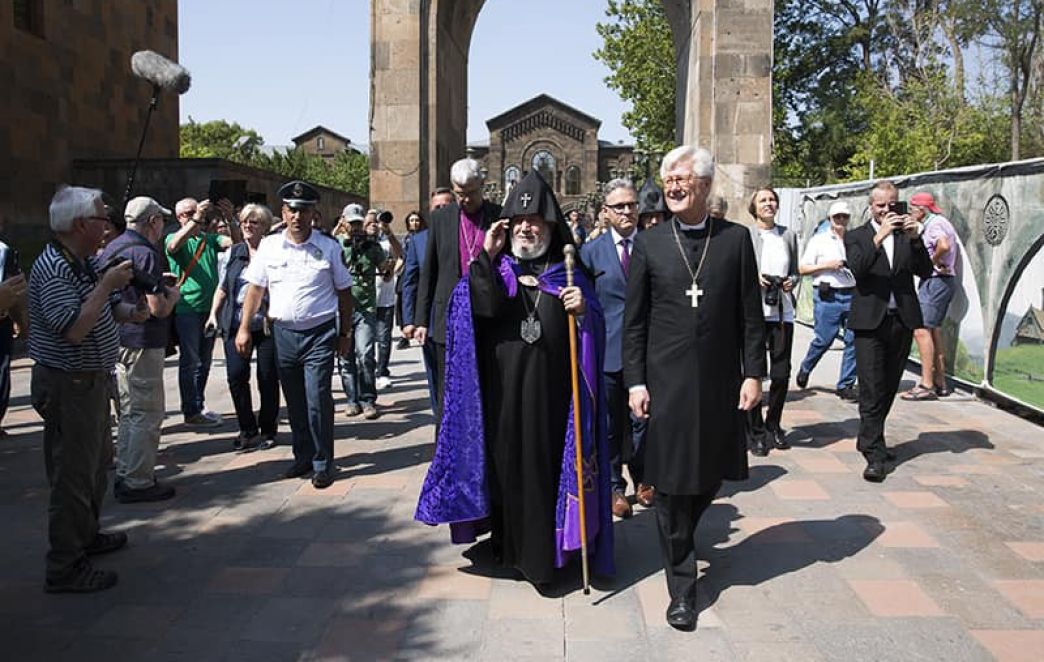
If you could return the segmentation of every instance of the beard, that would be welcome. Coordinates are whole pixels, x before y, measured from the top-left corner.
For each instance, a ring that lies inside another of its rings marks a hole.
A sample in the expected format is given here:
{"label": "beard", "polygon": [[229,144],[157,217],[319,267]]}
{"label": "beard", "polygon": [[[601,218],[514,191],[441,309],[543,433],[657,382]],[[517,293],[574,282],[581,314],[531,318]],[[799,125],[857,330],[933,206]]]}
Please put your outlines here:
{"label": "beard", "polygon": [[550,235],[545,233],[535,245],[530,245],[513,236],[511,238],[511,245],[512,253],[521,260],[530,260],[537,259],[545,255],[549,248],[550,244]]}

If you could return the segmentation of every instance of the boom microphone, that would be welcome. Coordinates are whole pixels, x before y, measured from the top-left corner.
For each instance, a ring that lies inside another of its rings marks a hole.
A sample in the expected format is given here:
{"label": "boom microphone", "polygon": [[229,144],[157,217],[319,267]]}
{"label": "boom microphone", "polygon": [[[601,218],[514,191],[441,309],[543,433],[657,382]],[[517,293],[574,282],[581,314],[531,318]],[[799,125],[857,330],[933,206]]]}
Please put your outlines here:
{"label": "boom microphone", "polygon": [[171,90],[180,95],[188,91],[191,83],[190,73],[182,66],[151,50],[142,50],[134,53],[131,58],[131,69],[135,75],[162,89]]}

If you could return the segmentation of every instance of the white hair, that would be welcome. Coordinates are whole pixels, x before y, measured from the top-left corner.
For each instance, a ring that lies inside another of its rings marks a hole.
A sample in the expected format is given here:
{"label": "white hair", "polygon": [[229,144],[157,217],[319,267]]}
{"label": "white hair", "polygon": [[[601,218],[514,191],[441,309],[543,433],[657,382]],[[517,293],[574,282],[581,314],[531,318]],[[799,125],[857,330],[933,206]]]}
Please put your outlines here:
{"label": "white hair", "polygon": [[104,204],[101,191],[97,189],[73,186],[61,186],[53,197],[49,207],[49,221],[50,229],[57,233],[65,233],[72,230],[72,224],[75,219],[92,217],[98,215],[98,203]]}
{"label": "white hair", "polygon": [[660,169],[661,179],[666,176],[666,173],[681,163],[690,164],[693,177],[713,179],[715,166],[713,157],[708,150],[691,145],[682,145],[668,152],[662,159]]}
{"label": "white hair", "polygon": [[618,189],[628,189],[637,194],[637,189],[631,181],[623,178],[614,178],[605,184],[602,194],[603,195],[603,199],[608,197],[612,192]]}
{"label": "white hair", "polygon": [[197,200],[193,198],[183,198],[176,203],[174,211],[176,216],[186,212],[191,207],[195,208],[198,204]]}
{"label": "white hair", "polygon": [[475,182],[482,182],[484,179],[479,162],[473,159],[466,158],[457,161],[451,166],[450,177],[452,183],[460,187],[464,187]]}

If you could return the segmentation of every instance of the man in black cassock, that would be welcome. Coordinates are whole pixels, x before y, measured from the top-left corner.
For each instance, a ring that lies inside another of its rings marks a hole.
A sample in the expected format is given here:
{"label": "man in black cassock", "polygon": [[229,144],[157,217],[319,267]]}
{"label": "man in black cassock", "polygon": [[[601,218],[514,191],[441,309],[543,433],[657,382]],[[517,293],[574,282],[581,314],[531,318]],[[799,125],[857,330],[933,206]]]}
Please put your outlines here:
{"label": "man in black cassock", "polygon": [[670,217],[663,223],[638,235],[631,264],[624,318],[624,379],[634,415],[647,420],[645,480],[656,487],[655,512],[671,601],[665,617],[671,626],[688,631],[695,627],[696,564],[694,534],[700,517],[713,500],[723,480],[744,480],[748,473],[742,414],[760,403],[762,378],[766,370],[763,346],[765,332],[756,262],[748,230],[740,225],[707,216],[705,204],[714,173],[713,157],[705,150],[683,145],[664,156],[660,171]]}
{"label": "man in black cassock", "polygon": [[504,567],[515,569],[537,586],[549,584],[580,545],[570,364],[569,313],[576,314],[581,402],[580,412],[588,547],[593,572],[603,575],[612,574],[612,523],[609,503],[610,489],[601,362],[604,352],[604,321],[591,281],[576,260],[575,286],[567,286],[562,249],[573,244],[572,235],[551,190],[534,169],[514,187],[504,206],[504,218],[493,224],[485,234],[483,250],[468,267],[468,278],[455,288],[446,313],[447,354],[444,410],[433,460],[421,492],[416,519],[431,524],[451,523],[454,542],[473,542],[475,534],[490,528],[493,553]]}

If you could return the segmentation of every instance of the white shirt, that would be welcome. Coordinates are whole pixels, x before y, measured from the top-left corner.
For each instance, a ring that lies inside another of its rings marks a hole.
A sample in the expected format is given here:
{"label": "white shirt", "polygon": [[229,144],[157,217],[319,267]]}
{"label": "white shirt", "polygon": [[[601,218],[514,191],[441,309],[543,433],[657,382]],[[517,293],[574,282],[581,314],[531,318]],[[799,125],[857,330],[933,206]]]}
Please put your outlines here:
{"label": "white shirt", "polygon": [[[828,228],[824,231],[816,234],[810,239],[800,260],[801,266],[811,267],[837,260],[846,260],[846,253],[844,242],[832,229]],[[855,286],[855,277],[846,266],[840,269],[815,272],[811,281],[816,287],[822,282],[826,282],[833,288],[850,288]]]}
{"label": "white shirt", "polygon": [[[394,307],[395,303],[395,277],[393,276],[387,280],[379,273],[376,276],[376,306],[380,308]],[[390,243],[387,239],[382,237],[379,242],[386,256],[390,255]]]}
{"label": "white shirt", "polygon": [[[894,257],[894,233],[889,233],[882,243],[890,269],[892,269]],[[890,293],[888,308],[893,310],[897,308],[897,303],[893,293]],[[875,233],[879,232],[881,225],[875,220],[871,220],[871,225]]]}
{"label": "white shirt", "polygon": [[610,226],[611,237],[617,252],[618,259],[622,262],[623,254],[623,242],[625,241],[629,242],[628,248],[629,254],[633,256],[635,233],[634,229],[629,236],[625,237],[619,234],[615,228]]}
{"label": "white shirt", "polygon": [[244,273],[244,278],[248,283],[269,289],[269,315],[281,327],[296,330],[310,329],[335,317],[338,310],[338,290],[347,290],[352,284],[351,276],[343,261],[342,251],[337,242],[314,229],[306,241],[300,244],[291,243],[285,230],[280,234],[264,237]]}
{"label": "white shirt", "polygon": [[[788,278],[790,273],[790,259],[788,247],[782,236],[772,229],[759,231],[762,243],[761,250],[761,274]],[[789,293],[780,290],[780,299],[784,322],[794,322],[794,310],[792,298]],[[780,306],[768,306],[762,297],[763,311],[766,321],[780,322]]]}

